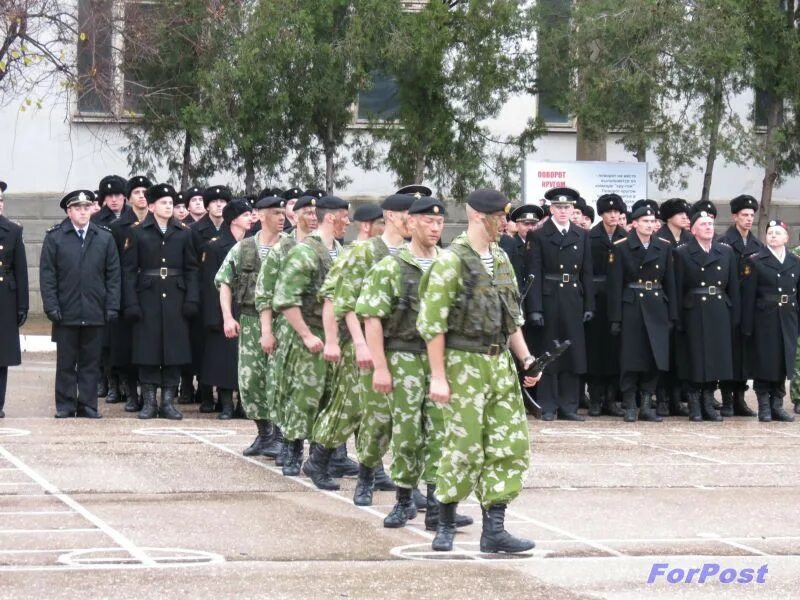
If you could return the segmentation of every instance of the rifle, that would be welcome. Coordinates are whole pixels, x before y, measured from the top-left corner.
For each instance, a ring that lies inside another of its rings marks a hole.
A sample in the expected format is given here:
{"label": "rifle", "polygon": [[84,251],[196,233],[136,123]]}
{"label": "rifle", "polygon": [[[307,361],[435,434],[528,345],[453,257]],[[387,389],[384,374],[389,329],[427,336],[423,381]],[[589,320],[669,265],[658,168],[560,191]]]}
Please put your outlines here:
{"label": "rifle", "polygon": [[519,306],[520,304],[520,310],[523,315],[525,314],[524,305],[525,299],[531,288],[535,277],[533,274],[528,274],[525,279],[526,283],[520,295]]}
{"label": "rifle", "polygon": [[554,340],[554,349],[551,351],[547,351],[536,358],[529,368],[525,370],[523,374],[530,377],[536,377],[551,363],[558,359],[571,345],[571,340],[566,340],[560,343],[558,340]]}

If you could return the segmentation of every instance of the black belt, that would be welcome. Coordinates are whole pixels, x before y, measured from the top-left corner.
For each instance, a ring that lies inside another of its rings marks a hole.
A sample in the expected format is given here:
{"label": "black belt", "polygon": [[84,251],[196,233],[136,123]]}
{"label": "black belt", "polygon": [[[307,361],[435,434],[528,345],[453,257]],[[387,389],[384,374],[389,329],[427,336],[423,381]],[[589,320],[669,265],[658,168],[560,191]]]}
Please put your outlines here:
{"label": "black belt", "polygon": [[158,277],[165,279],[168,277],[184,276],[184,269],[176,269],[163,267],[158,269],[149,269],[141,270],[140,274],[145,276]]}
{"label": "black belt", "polygon": [[791,294],[784,294],[780,295],[776,294],[767,294],[762,297],[762,300],[773,302],[777,302],[779,305],[788,304],[790,303],[792,296]]}
{"label": "black belt", "polygon": [[574,274],[563,273],[561,274],[545,274],[544,278],[548,280],[557,281],[563,283],[567,283],[574,282],[577,276]]}
{"label": "black belt", "polygon": [[638,282],[628,283],[627,286],[630,289],[651,291],[652,290],[659,290],[663,288],[660,282],[646,281],[644,282]]}
{"label": "black belt", "polygon": [[599,283],[606,282],[608,276],[604,275],[600,275],[598,276],[593,276],[592,280],[594,281],[592,282]]}
{"label": "black belt", "polygon": [[245,315],[252,316],[260,316],[256,309],[255,305],[240,305],[240,312]]}
{"label": "black belt", "polygon": [[454,349],[492,356],[496,356],[502,353],[507,347],[507,338],[503,336],[499,338],[495,337],[470,337],[448,333],[445,337],[445,344],[446,348]]}
{"label": "black belt", "polygon": [[384,349],[390,351],[403,351],[418,354],[424,354],[427,348],[425,342],[421,337],[411,340],[405,340],[394,337],[392,338],[384,338]]}
{"label": "black belt", "polygon": [[724,295],[724,290],[716,286],[707,286],[705,287],[699,287],[690,289],[688,293],[690,294],[705,295],[715,296],[718,295]]}

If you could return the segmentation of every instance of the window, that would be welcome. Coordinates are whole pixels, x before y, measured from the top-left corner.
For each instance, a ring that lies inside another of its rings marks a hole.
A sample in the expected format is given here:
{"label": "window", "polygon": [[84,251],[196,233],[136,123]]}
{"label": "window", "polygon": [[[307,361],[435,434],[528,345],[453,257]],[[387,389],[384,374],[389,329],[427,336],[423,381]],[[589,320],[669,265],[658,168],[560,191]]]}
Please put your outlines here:
{"label": "window", "polygon": [[[773,97],[771,93],[760,89],[754,89],[753,121],[756,128],[766,128],[768,124],[768,113],[770,106],[772,97]],[[781,114],[779,118],[779,122],[783,122],[783,114]]]}
{"label": "window", "polygon": [[114,59],[112,49],[112,9],[113,0],[80,0],[78,7],[80,29],[77,50],[78,90],[77,106],[80,113],[97,113],[106,114],[111,112],[111,101],[114,84]]}
{"label": "window", "polygon": [[537,113],[546,124],[560,126],[571,124],[571,118],[561,107],[570,84],[570,74],[566,66],[569,49],[568,40],[571,0],[538,0],[538,6],[541,13],[543,25],[537,33],[538,63],[537,85],[538,89],[537,102]]}
{"label": "window", "polygon": [[379,71],[372,74],[372,85],[359,93],[358,104],[356,112],[357,121],[378,120],[388,121],[397,120],[399,113],[398,87],[395,79]]}

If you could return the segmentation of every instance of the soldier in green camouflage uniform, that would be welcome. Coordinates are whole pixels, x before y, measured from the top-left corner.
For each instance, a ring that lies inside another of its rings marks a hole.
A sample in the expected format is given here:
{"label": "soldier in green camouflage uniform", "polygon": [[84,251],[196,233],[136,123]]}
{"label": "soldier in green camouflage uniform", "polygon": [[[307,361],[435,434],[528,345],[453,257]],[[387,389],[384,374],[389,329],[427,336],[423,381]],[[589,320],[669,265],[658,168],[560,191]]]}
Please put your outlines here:
{"label": "soldier in green camouflage uniform", "polygon": [[[291,328],[286,340],[286,388],[280,392],[287,394],[283,423],[283,435],[290,443],[289,452],[283,466],[284,475],[297,476],[302,464],[304,440],[310,437],[317,414],[329,396],[331,369],[323,357],[323,300],[319,294],[325,278],[341,248],[336,239],[343,236],[349,220],[347,203],[337,197],[327,196],[316,202],[319,229],[290,250],[275,287],[272,310],[282,312]],[[319,488],[337,490],[339,485],[328,475],[328,464],[332,451],[316,446],[312,455],[318,475],[313,481]]]}
{"label": "soldier in green camouflage uniform", "polygon": [[[482,508],[483,524],[480,546],[482,552],[522,552],[534,547],[533,542],[512,537],[504,528],[505,507],[521,492],[529,462],[529,444],[527,420],[510,348],[527,370],[533,362],[520,329],[524,320],[520,314],[518,290],[513,270],[506,253],[496,244],[510,206],[504,195],[494,190],[477,190],[467,197],[468,230],[443,251],[421,281],[418,331],[426,342],[431,370],[430,398],[444,405],[446,429],[435,494],[440,502],[439,522],[432,546],[434,550],[451,550],[455,531],[455,511],[458,502],[467,498],[474,489]],[[539,378],[524,377],[524,386],[534,385]]]}
{"label": "soldier in green camouflage uniform", "polygon": [[[276,282],[284,267],[286,257],[290,249],[303,240],[317,228],[315,198],[311,196],[304,196],[297,200],[294,210],[297,222],[296,226],[290,234],[280,239],[262,262],[255,289],[255,304],[261,320],[261,348],[269,357],[265,394],[265,401],[269,411],[269,420],[282,429],[285,402],[286,374],[285,364],[287,339],[291,334],[289,326],[282,314],[273,315],[272,304]],[[288,446],[284,439],[279,456],[275,458],[277,466],[283,466],[288,450]]]}
{"label": "soldier in green camouflage uniform", "polygon": [[[384,395],[391,412],[392,477],[397,485],[397,503],[384,520],[384,526],[390,528],[403,527],[416,511],[411,492],[423,479],[427,484],[425,528],[434,531],[438,523],[438,503],[434,497],[436,479],[445,429],[443,407],[426,398],[430,375],[425,344],[417,331],[416,324],[419,306],[418,288],[420,279],[438,253],[437,244],[444,226],[445,206],[441,201],[430,197],[416,199],[409,210],[410,245],[401,248],[395,256],[386,257],[371,269],[363,286],[356,308],[357,315],[365,320],[366,335],[375,367],[372,382],[373,393]],[[473,520],[469,517],[456,516],[456,526],[470,525]]]}
{"label": "soldier in green camouflage uniform", "polygon": [[[794,406],[794,413],[800,414],[800,352],[797,352],[795,358],[795,367],[793,375],[790,382],[790,398]],[[800,257],[800,246],[793,248],[792,252],[796,255]]]}
{"label": "soldier in green camouflage uniform", "polygon": [[[262,350],[260,342],[261,334],[259,315],[256,308],[255,289],[262,262],[281,238],[285,236],[282,232],[285,219],[285,200],[274,196],[264,196],[256,204],[262,229],[253,236],[237,242],[227,255],[215,278],[215,284],[220,291],[220,303],[222,310],[226,337],[239,337],[238,352],[238,375],[239,393],[247,418],[255,421],[259,432],[253,443],[242,453],[246,456],[260,455],[275,458],[279,454],[282,440],[280,430],[270,421],[271,413],[267,400],[266,388],[268,372],[268,355]],[[239,322],[235,321],[232,314],[232,301],[236,302],[241,312]]]}

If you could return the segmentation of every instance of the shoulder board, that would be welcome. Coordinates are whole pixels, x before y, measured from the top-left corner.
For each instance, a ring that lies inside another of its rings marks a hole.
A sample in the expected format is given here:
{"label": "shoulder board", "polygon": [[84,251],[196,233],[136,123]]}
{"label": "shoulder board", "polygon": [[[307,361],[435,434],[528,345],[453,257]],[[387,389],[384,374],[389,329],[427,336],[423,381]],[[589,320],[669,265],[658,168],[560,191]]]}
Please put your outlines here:
{"label": "shoulder board", "polygon": [[55,224],[47,230],[48,233],[56,230],[60,227],[61,223],[57,223]]}
{"label": "shoulder board", "polygon": [[22,223],[18,221],[12,221],[14,224],[21,228],[23,227]]}
{"label": "shoulder board", "polygon": [[138,220],[130,225],[132,226],[130,227],[135,227],[140,225],[141,223],[141,221],[138,221]]}
{"label": "shoulder board", "polygon": [[725,241],[719,240],[717,240],[720,244],[727,247],[731,247],[730,244]]}
{"label": "shoulder board", "polygon": [[181,221],[180,224],[183,228],[188,228],[188,225],[185,223]]}
{"label": "shoulder board", "polygon": [[626,241],[627,241],[627,237],[623,237],[613,242],[614,245],[618,245]]}
{"label": "shoulder board", "polygon": [[657,236],[657,240],[658,239],[665,243],[669,245],[671,245],[672,242],[671,241],[659,236]]}
{"label": "shoulder board", "polygon": [[98,224],[100,223],[96,224],[98,227],[99,228],[109,232],[111,232],[111,229],[108,227],[102,224]]}
{"label": "shoulder board", "polygon": [[216,237],[212,237],[209,241],[210,242],[214,242],[218,240],[220,238]]}

